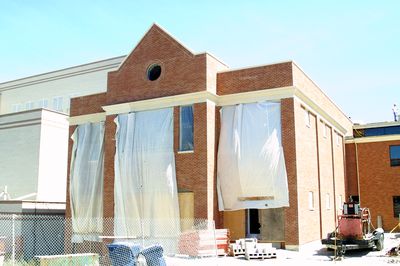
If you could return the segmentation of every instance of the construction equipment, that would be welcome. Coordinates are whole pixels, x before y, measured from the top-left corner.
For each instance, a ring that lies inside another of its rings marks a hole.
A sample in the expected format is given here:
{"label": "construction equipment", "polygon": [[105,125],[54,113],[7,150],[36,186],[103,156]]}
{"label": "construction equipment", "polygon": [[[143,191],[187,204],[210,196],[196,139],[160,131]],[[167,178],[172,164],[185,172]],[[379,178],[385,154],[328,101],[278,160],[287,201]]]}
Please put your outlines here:
{"label": "construction equipment", "polygon": [[384,248],[384,232],[382,228],[371,230],[372,225],[370,212],[368,208],[361,208],[359,203],[354,202],[346,202],[343,206],[343,210],[341,215],[338,215],[338,225],[334,232],[328,234],[327,238],[321,240],[322,244],[326,245],[328,249],[332,249],[336,251],[334,256],[342,256],[347,250],[364,249],[375,249],[379,251]]}

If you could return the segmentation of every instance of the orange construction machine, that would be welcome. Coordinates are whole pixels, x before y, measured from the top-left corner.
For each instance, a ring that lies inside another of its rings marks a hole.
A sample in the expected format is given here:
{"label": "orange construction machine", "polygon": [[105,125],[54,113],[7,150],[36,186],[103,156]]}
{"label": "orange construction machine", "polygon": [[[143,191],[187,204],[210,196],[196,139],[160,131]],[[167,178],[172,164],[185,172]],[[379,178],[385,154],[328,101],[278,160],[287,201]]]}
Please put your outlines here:
{"label": "orange construction machine", "polygon": [[361,208],[359,204],[355,202],[349,202],[343,204],[343,211],[341,215],[338,215],[338,225],[334,232],[328,234],[327,238],[322,240],[322,244],[326,245],[328,249],[336,250],[338,255],[343,255],[347,250],[362,249],[371,249],[382,250],[384,246],[384,232],[382,228],[373,229],[370,213],[368,208]]}

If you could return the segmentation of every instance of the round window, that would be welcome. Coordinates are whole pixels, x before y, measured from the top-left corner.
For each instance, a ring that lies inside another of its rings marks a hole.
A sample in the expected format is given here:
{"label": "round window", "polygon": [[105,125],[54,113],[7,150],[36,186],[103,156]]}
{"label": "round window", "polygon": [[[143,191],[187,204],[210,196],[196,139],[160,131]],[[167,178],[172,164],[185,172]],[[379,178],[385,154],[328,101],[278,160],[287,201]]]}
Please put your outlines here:
{"label": "round window", "polygon": [[161,73],[161,66],[157,64],[152,64],[154,65],[149,66],[147,70],[147,76],[148,80],[152,81],[156,80],[160,77]]}

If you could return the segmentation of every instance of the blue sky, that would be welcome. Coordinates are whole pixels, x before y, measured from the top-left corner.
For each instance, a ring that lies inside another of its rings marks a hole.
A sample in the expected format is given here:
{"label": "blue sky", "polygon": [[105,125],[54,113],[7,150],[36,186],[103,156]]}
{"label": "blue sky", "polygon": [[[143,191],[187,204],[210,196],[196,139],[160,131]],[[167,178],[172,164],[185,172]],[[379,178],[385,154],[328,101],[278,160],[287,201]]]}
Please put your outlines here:
{"label": "blue sky", "polygon": [[156,22],[194,52],[208,51],[233,68],[267,64],[281,61],[294,60],[328,95],[354,121],[374,122],[392,120],[391,105],[400,101],[400,1],[270,1],[266,0],[254,1],[205,1],[86,1],[20,0],[8,1],[2,0],[0,6],[0,82],[126,54],[133,48],[152,23]]}

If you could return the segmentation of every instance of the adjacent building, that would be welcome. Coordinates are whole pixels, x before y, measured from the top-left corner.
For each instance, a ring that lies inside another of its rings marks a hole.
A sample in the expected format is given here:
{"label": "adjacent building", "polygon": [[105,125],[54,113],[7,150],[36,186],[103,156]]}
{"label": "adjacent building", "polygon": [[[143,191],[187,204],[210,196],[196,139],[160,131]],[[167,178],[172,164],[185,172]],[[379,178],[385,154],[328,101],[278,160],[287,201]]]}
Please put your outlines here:
{"label": "adjacent building", "polygon": [[400,189],[397,183],[400,173],[400,122],[382,122],[362,125],[354,125],[353,136],[346,140],[346,157],[347,179],[347,194],[360,201],[361,206],[369,208],[371,212],[373,225],[378,226],[378,217],[385,231],[391,231],[400,221]]}

